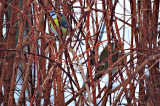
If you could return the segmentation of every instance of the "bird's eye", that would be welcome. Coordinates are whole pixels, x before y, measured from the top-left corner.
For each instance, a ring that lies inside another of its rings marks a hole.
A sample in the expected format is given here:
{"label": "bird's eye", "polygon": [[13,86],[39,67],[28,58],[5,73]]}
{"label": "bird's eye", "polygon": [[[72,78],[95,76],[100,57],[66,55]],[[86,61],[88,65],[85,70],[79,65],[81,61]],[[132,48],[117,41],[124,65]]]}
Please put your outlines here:
{"label": "bird's eye", "polygon": [[53,16],[55,15],[55,12],[50,12],[50,15]]}
{"label": "bird's eye", "polygon": [[52,14],[53,17],[55,14]]}

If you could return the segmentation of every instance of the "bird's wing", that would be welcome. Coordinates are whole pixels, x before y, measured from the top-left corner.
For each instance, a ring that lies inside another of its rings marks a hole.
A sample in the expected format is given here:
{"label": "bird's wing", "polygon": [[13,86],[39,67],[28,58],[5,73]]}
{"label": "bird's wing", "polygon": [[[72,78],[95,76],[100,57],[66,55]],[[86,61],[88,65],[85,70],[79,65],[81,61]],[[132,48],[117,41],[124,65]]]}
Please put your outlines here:
{"label": "bird's wing", "polygon": [[66,30],[67,26],[67,22],[66,18],[62,13],[61,15],[61,26],[65,28]]}

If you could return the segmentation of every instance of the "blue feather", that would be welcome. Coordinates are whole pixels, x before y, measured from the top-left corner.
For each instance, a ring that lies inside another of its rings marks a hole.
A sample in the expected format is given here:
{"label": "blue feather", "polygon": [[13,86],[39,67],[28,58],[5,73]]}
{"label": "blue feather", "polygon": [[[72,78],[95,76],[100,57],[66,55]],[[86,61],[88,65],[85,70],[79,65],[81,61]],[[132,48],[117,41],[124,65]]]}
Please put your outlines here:
{"label": "blue feather", "polygon": [[[61,27],[63,27],[63,28],[67,29],[67,22],[66,18],[63,14],[59,14],[61,15]],[[56,13],[53,11],[51,12],[50,13],[51,17],[52,15],[52,19],[56,19],[57,17]],[[51,25],[50,23],[50,27],[49,25],[51,31],[56,35],[57,35],[57,32],[53,30]],[[78,36],[75,37],[79,40],[82,45],[84,45],[84,44],[78,37]],[[71,29],[71,25],[69,25],[70,30]]]}

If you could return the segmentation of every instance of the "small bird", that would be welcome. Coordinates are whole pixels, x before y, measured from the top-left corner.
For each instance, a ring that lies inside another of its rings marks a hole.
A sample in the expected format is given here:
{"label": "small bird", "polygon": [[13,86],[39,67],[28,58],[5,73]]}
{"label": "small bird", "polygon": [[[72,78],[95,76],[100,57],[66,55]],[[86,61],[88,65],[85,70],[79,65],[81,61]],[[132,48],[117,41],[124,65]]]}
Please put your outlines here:
{"label": "small bird", "polygon": [[[108,67],[108,58],[107,60],[108,56],[108,44],[103,50],[100,55],[100,58],[98,63],[101,64],[97,69],[96,73],[95,71],[95,76],[94,80],[96,80],[102,77],[105,72],[107,71]],[[119,52],[119,44],[116,44],[119,42],[116,41],[112,43],[111,44],[112,50],[112,54],[114,54],[112,57],[112,63],[115,63],[118,59],[120,50]],[[112,75],[113,75],[117,72],[117,68],[115,65],[112,69]],[[123,62],[122,63],[123,65]]]}
{"label": "small bird", "polygon": [[[60,21],[61,19],[61,26],[60,24],[63,36],[69,35],[69,31],[67,29],[67,22],[66,17],[62,14],[60,14],[61,18]],[[59,28],[59,24],[57,16],[55,12],[53,11],[51,12],[50,13],[50,14],[57,27],[58,28]],[[56,29],[52,23],[51,19],[50,21],[49,19],[49,27],[52,33],[54,33],[57,37],[58,35],[58,33],[57,33]],[[80,40],[79,39],[77,36],[76,37],[80,42],[83,46],[85,44]],[[71,28],[70,24],[69,27],[70,28]]]}
{"label": "small bird", "polygon": [[[61,15],[61,27],[63,35],[66,35],[67,29],[67,23],[66,18],[63,14],[59,14]],[[51,14],[49,15],[51,15],[53,20],[58,28],[59,26],[59,24],[57,16],[55,12],[53,11],[49,13]],[[53,34],[54,33],[57,37],[58,35],[58,34],[54,26],[55,25],[53,25],[51,20],[49,20],[49,27]]]}

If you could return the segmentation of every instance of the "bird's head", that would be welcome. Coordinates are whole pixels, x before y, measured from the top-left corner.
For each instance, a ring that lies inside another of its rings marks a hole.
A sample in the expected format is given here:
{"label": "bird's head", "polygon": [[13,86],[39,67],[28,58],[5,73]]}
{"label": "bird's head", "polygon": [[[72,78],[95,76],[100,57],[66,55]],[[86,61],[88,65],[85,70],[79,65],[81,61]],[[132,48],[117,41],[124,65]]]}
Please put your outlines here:
{"label": "bird's head", "polygon": [[51,17],[52,15],[52,19],[53,19],[57,18],[56,14],[53,10],[52,12],[50,12]]}

